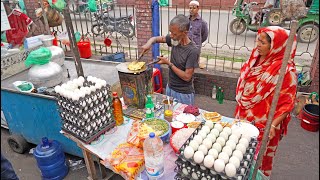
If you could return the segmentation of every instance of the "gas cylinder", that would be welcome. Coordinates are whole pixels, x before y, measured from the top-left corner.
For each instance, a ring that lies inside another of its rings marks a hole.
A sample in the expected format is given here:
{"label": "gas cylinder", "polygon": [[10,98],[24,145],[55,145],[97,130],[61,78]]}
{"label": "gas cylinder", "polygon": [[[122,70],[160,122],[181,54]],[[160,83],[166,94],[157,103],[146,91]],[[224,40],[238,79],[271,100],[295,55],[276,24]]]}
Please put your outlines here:
{"label": "gas cylinder", "polygon": [[34,156],[37,162],[38,167],[40,170],[42,175],[42,179],[49,180],[61,180],[67,175],[68,171],[68,167],[66,163],[65,156],[61,145],[58,141],[54,140],[49,141],[47,137],[44,137],[41,144],[38,144],[33,153]]}

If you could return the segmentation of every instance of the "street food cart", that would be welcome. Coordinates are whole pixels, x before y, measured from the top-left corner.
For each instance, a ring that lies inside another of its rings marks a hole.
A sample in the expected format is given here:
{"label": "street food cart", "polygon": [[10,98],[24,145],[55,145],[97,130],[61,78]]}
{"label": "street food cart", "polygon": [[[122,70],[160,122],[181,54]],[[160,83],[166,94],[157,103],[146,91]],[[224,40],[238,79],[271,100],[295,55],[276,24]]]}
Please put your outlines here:
{"label": "street food cart", "polygon": [[[27,73],[29,69],[25,69],[2,80],[1,87],[1,108],[11,135],[9,142],[10,147],[17,152],[22,152],[26,149],[27,143],[37,144],[41,142],[41,137],[47,137],[59,141],[62,145],[65,152],[77,156],[83,157],[81,149],[77,147],[76,143],[63,136],[60,132],[61,128],[61,118],[58,109],[57,100],[54,96],[37,93],[31,93],[21,92],[14,88],[12,83],[18,80],[21,81],[28,81]],[[104,79],[111,85],[115,85],[118,81],[118,75],[115,69],[116,63],[91,60],[82,60],[82,66],[87,75],[90,75]],[[67,58],[63,66],[63,82],[65,82],[76,77],[77,77],[73,59],[69,59]]]}

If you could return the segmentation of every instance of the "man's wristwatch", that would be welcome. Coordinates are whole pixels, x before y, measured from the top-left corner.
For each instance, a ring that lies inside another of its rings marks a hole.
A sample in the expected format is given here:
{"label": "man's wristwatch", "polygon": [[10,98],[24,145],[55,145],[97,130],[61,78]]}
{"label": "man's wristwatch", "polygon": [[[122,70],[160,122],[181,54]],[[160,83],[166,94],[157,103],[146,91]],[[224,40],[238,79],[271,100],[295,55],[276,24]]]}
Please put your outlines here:
{"label": "man's wristwatch", "polygon": [[170,63],[169,66],[170,70],[172,68],[173,64],[174,63]]}

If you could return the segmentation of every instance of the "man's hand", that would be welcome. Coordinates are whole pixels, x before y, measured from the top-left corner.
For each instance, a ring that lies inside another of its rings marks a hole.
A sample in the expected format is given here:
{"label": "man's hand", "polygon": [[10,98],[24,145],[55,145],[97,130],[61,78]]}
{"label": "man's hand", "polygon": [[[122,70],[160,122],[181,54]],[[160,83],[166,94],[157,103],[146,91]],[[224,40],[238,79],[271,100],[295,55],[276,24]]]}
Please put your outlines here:
{"label": "man's hand", "polygon": [[169,65],[170,63],[170,62],[167,57],[158,56],[157,58],[161,61],[158,62],[158,64],[165,64]]}

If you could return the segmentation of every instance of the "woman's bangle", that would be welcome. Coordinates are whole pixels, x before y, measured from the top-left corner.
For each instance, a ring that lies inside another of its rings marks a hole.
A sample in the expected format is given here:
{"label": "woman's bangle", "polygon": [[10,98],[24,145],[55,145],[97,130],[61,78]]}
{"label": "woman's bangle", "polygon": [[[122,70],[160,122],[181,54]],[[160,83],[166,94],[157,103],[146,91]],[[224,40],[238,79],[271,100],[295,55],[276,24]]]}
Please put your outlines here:
{"label": "woman's bangle", "polygon": [[280,129],[275,126],[276,125],[271,124],[271,128],[272,127],[276,129]]}

